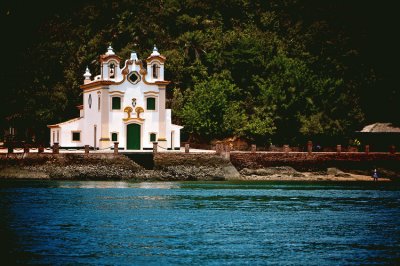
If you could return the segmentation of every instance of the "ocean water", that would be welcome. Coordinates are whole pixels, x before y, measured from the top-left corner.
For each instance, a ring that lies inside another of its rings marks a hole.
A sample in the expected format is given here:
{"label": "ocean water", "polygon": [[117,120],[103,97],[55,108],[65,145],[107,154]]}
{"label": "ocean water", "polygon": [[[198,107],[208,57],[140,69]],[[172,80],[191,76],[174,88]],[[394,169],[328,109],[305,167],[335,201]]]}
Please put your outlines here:
{"label": "ocean water", "polygon": [[267,264],[290,265],[321,265],[400,264],[400,187],[387,183],[354,183],[260,182],[172,182],[148,183],[81,181],[4,181],[0,182],[0,213],[1,257],[2,265],[20,264],[63,265],[263,265]]}

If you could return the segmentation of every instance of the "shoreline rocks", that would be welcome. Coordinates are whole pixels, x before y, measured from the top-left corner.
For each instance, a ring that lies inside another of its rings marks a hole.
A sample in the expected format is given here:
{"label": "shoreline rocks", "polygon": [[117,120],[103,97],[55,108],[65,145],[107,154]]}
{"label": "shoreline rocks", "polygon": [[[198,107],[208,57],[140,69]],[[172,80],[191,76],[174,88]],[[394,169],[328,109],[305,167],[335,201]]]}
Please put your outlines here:
{"label": "shoreline rocks", "polygon": [[282,175],[290,176],[295,177],[303,177],[304,175],[293,168],[289,166],[278,166],[276,167],[269,167],[265,168],[251,169],[245,168],[240,171],[240,174],[247,176],[252,175],[261,176]]}
{"label": "shoreline rocks", "polygon": [[80,154],[72,154],[44,155],[30,154],[26,156],[22,156],[0,157],[0,178],[5,179],[39,179],[62,180],[121,180],[154,181],[186,181],[202,180],[206,181],[229,180],[234,180],[239,179],[240,175],[233,165],[228,161],[214,154],[197,154],[166,156],[165,155],[155,156],[155,170],[146,170],[135,162],[123,155],[103,154],[92,154],[88,155]]}
{"label": "shoreline rocks", "polygon": [[[74,180],[121,180],[144,181],[218,181],[229,180],[270,181],[374,181],[368,174],[356,170],[346,173],[337,168],[330,167],[325,171],[299,171],[289,166],[279,166],[255,168],[242,168],[239,173],[232,163],[214,154],[175,154],[162,153],[154,155],[155,166],[153,170],[146,170],[124,155],[102,154],[92,154],[88,156],[83,154],[34,155],[7,157],[0,157],[0,179],[7,179]],[[391,181],[391,179],[380,177],[379,181]],[[381,173],[386,173],[383,168]]]}
{"label": "shoreline rocks", "polygon": [[1,158],[0,171],[0,178],[44,179],[65,180],[110,180],[129,179],[138,171],[143,168],[123,155],[101,155],[86,156],[82,154],[63,154],[54,156],[48,155],[30,155],[26,157],[15,157]]}
{"label": "shoreline rocks", "polygon": [[[354,174],[346,173],[336,168],[328,168],[326,172],[321,171],[315,172],[298,172],[293,168],[289,166],[280,166],[276,167],[269,167],[265,168],[253,169],[244,168],[239,172],[243,175],[241,180],[274,181],[374,181],[371,177],[366,175]],[[390,179],[386,178],[380,178],[379,181],[391,181]]]}

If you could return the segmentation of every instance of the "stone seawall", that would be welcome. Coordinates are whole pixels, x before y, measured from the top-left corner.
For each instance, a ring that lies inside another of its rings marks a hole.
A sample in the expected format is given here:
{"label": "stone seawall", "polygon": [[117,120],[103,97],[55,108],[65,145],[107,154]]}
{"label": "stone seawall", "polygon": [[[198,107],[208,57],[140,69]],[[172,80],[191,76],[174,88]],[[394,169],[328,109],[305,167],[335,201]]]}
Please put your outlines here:
{"label": "stone seawall", "polygon": [[87,155],[83,154],[33,154],[35,153],[23,154],[18,154],[0,155],[0,178],[7,178],[40,179],[59,179],[96,180],[106,180],[129,179],[142,169],[141,167],[128,158],[122,155],[106,154],[91,154]]}
{"label": "stone seawall", "polygon": [[154,181],[159,180],[222,180],[237,179],[240,175],[231,163],[214,154],[196,153],[184,154],[186,153],[157,153],[154,157],[154,170],[146,170],[123,154],[115,155],[110,153],[98,154],[100,153],[82,154],[71,153],[59,154],[39,154],[35,153],[23,154],[18,154],[0,155],[0,178],[45,179],[80,180],[118,180],[122,179]]}
{"label": "stone seawall", "polygon": [[400,154],[378,153],[327,153],[323,152],[310,154],[301,152],[286,153],[262,152],[253,153],[249,152],[232,152],[230,156],[232,163],[239,171],[243,169],[258,169],[274,167],[287,166],[293,167],[295,170],[303,172],[318,172],[325,171],[331,167],[339,168],[344,171],[360,174],[369,175],[371,170],[376,166],[385,177],[396,178],[400,178]]}
{"label": "stone seawall", "polygon": [[154,170],[146,170],[124,155],[116,155],[109,153],[101,154],[97,153],[85,154],[68,153],[62,154],[36,154],[38,153],[0,155],[0,178],[47,179],[80,180],[135,180],[140,181],[173,180],[296,180],[310,180],[317,179],[316,174],[325,179],[334,180],[328,176],[345,178],[349,181],[348,175],[341,171],[358,175],[365,175],[367,179],[372,168],[377,167],[382,177],[387,177],[393,180],[400,180],[400,154],[374,153],[367,154],[363,153],[314,153],[310,155],[306,153],[240,152],[232,152],[229,161],[214,153],[174,153],[158,153],[154,155]]}
{"label": "stone seawall", "polygon": [[240,175],[230,161],[222,158],[221,156],[215,154],[205,153],[157,153],[154,157],[154,162],[155,170],[162,171],[167,178],[171,180],[228,180],[239,179]]}

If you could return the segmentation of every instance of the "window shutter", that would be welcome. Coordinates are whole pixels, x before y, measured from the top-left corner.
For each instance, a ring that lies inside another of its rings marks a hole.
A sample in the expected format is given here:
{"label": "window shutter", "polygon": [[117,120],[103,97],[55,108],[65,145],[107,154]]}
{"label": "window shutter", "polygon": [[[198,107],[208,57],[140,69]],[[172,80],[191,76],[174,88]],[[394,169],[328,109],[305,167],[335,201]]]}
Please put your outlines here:
{"label": "window shutter", "polygon": [[80,141],[80,132],[73,132],[72,135],[72,140],[75,141]]}
{"label": "window shutter", "polygon": [[117,142],[118,140],[118,134],[116,133],[112,133],[111,136],[111,138],[113,142]]}
{"label": "window shutter", "polygon": [[147,110],[155,110],[155,98],[147,98]]}
{"label": "window shutter", "polygon": [[112,100],[112,109],[115,110],[120,110],[121,108],[121,98],[119,97],[113,97]]}

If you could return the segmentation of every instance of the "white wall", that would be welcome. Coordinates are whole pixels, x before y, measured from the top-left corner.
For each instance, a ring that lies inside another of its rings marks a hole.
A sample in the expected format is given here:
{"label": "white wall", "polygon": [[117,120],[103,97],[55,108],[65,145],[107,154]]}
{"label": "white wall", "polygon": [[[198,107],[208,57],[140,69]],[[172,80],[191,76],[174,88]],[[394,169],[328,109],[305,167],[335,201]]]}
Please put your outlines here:
{"label": "white wall", "polygon": [[[146,100],[144,92],[158,92],[159,90],[157,85],[148,85],[141,82],[134,85],[129,82],[125,82],[122,84],[114,86],[110,86],[109,95],[110,93],[110,103],[113,96],[119,96],[119,94],[113,94],[113,91],[119,91],[124,92],[121,103],[121,110],[111,110],[113,104],[110,104],[110,115],[109,119],[110,123],[110,139],[111,137],[111,132],[118,132],[118,138],[119,146],[126,148],[126,124],[122,119],[127,117],[127,114],[123,111],[125,107],[132,107],[133,110],[130,117],[135,118],[137,117],[135,110],[138,107],[142,107],[145,111],[140,114],[140,118],[144,119],[142,129],[142,135],[141,142],[142,148],[147,148],[151,149],[153,145],[150,141],[150,133],[156,133],[158,137],[158,129],[159,113],[157,108],[158,94],[150,94],[150,96],[156,98],[156,111],[146,110]],[[136,107],[132,106],[132,98],[136,98]]]}
{"label": "white wall", "polygon": [[[74,147],[88,145],[98,147],[101,136],[101,112],[109,112],[109,135],[110,141],[112,132],[118,133],[118,141],[120,147],[126,148],[126,129],[127,123],[132,123],[132,121],[127,122],[123,120],[128,115],[123,111],[125,107],[132,107],[131,118],[137,118],[135,108],[142,107],[145,111],[139,115],[144,121],[140,123],[142,126],[141,147],[150,149],[154,146],[150,140],[150,133],[156,133],[159,138],[159,107],[158,103],[159,91],[158,85],[149,85],[144,83],[142,79],[136,85],[127,80],[121,84],[108,86],[108,95],[100,94],[101,88],[88,89],[83,92],[83,103],[84,107],[81,113],[84,116],[79,120],[68,123],[59,123],[60,128],[51,128],[51,144],[53,144],[52,134],[54,130],[59,130],[60,138],[59,142],[61,147]],[[167,147],[171,148],[171,130],[174,130],[174,147],[180,147],[180,126],[171,125],[171,110],[167,109],[165,113],[166,129]],[[146,110],[146,95],[150,97],[156,98],[156,110]],[[112,96],[117,96],[121,97],[121,110],[112,110]],[[106,111],[102,105],[99,112],[99,105],[98,96],[103,97],[109,97],[109,107]],[[72,142],[72,130],[81,131],[81,142]],[[134,63],[128,66],[129,70],[140,72],[140,66]],[[108,73],[108,63],[103,63],[103,76],[106,80]],[[122,71],[123,68],[116,67],[117,76],[117,80],[122,79]],[[163,79],[163,64],[160,64],[160,80]],[[146,80],[150,81],[152,79],[151,70],[147,75]],[[136,98],[136,107],[132,106],[132,98]],[[91,96],[91,107],[89,107],[89,96]],[[96,125],[96,134],[93,132]],[[146,94],[144,92],[154,92]]]}
{"label": "white wall", "polygon": [[[51,140],[50,145],[52,146],[56,141],[57,143],[57,131],[58,133],[58,137],[59,137],[58,141],[61,147],[79,147],[84,145],[83,142],[83,135],[82,131],[83,125],[83,120],[82,118],[80,119],[74,120],[70,122],[66,122],[59,125],[61,127],[57,128],[51,128],[50,132],[51,136]],[[76,141],[72,141],[72,132],[75,131],[81,131],[81,141],[77,142]],[[53,139],[53,131],[55,134],[54,133],[55,139]]]}
{"label": "white wall", "polygon": [[[101,137],[101,110],[102,109],[98,110],[98,91],[90,91],[88,92],[84,92],[83,96],[84,114],[82,130],[82,145],[88,145],[94,147],[94,146],[99,147],[99,141]],[[92,99],[92,104],[90,108],[88,103],[90,94]],[[95,132],[95,125],[96,127],[96,135]],[[95,139],[95,134],[96,136],[96,142]],[[101,93],[100,96],[101,98]]]}

